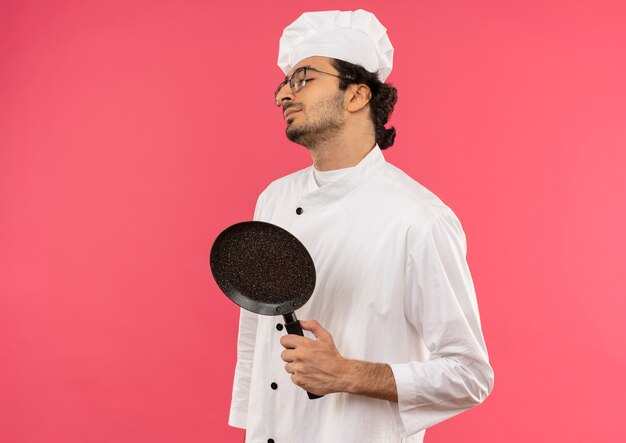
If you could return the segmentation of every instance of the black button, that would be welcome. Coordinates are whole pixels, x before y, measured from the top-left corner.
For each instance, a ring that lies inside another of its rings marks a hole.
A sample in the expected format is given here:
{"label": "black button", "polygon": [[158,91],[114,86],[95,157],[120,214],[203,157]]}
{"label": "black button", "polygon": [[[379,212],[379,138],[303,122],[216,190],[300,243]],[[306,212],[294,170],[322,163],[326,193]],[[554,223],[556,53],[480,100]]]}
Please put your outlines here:
{"label": "black button", "polygon": [[278,331],[282,331],[283,329],[283,325],[281,323],[277,323],[279,324],[276,324],[276,328]]}
{"label": "black button", "polygon": [[296,210],[296,214],[299,215],[301,215],[303,213],[303,209],[300,207],[299,206]]}
{"label": "black button", "polygon": [[274,439],[271,439],[271,438],[267,440],[267,443],[274,443]]}
{"label": "black button", "polygon": [[275,382],[272,382],[271,385],[270,385],[273,390],[276,390],[278,386]]}

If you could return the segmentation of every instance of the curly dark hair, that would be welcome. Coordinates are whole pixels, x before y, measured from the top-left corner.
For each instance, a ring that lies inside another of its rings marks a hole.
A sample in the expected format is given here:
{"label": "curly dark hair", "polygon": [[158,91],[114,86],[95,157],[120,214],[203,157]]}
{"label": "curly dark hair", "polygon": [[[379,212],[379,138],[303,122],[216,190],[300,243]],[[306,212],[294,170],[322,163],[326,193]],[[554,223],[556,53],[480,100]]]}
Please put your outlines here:
{"label": "curly dark hair", "polygon": [[397,130],[393,127],[389,128],[385,127],[397,101],[397,90],[394,86],[381,82],[376,73],[372,73],[368,71],[361,66],[337,59],[332,59],[331,63],[341,76],[339,88],[344,91],[350,84],[361,83],[365,84],[370,88],[372,96],[370,102],[370,115],[375,126],[375,135],[378,146],[382,149],[386,149],[393,145]]}

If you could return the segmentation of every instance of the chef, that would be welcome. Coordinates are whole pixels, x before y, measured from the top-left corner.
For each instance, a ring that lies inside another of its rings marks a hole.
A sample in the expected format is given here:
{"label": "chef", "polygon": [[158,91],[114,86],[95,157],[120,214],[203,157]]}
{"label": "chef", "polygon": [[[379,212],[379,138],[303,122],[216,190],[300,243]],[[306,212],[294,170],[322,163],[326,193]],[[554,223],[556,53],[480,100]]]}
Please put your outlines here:
{"label": "chef", "polygon": [[[285,29],[280,40],[278,64],[286,76],[275,91],[275,99],[285,121],[287,138],[309,150],[314,164],[271,183],[259,196],[254,218],[281,226],[299,238],[309,251],[317,268],[317,285],[308,303],[297,312],[306,336],[287,335],[279,317],[261,316],[241,310],[237,359],[229,424],[246,430],[246,442],[348,443],[423,442],[425,429],[481,403],[492,390],[494,377],[482,333],[476,297],[466,259],[466,238],[456,215],[435,195],[385,159],[382,151],[394,144],[395,129],[385,127],[397,99],[396,88],[384,83],[392,68],[393,49],[385,28],[373,14],[361,10],[304,13]],[[324,396],[310,401],[305,391]]]}

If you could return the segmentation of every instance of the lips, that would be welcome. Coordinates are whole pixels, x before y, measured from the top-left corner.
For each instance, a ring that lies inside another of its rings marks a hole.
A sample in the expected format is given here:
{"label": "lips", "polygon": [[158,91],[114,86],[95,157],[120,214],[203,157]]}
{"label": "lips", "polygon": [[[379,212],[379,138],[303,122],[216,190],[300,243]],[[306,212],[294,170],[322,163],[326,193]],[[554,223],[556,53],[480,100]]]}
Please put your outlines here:
{"label": "lips", "polygon": [[288,117],[292,114],[296,112],[300,112],[299,111],[298,109],[291,108],[289,108],[285,110],[283,116],[284,114],[284,118],[286,121]]}

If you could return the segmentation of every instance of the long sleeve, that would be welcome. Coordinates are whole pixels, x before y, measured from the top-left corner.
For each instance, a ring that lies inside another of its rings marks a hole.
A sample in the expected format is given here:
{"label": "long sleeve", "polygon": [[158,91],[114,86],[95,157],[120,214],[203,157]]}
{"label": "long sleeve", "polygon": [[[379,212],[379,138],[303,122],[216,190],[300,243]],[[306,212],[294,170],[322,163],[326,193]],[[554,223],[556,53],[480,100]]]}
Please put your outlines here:
{"label": "long sleeve", "polygon": [[[247,417],[250,393],[250,386],[251,380],[258,321],[258,315],[240,308],[239,330],[238,334],[237,355],[237,360],[234,378],[230,411],[228,422],[230,426],[247,429]],[[254,215],[254,220],[259,220],[261,217],[261,211],[263,203],[263,194],[257,199]]]}
{"label": "long sleeve", "polygon": [[430,353],[429,360],[395,364],[391,366],[396,381],[400,414],[407,436],[425,429],[481,403],[492,390],[494,377],[483,338],[474,287],[466,260],[466,246],[464,233],[458,220],[451,210],[447,208],[432,216],[431,223],[421,227],[412,226],[407,238],[407,277],[404,302],[406,316],[421,336]]}
{"label": "long sleeve", "polygon": [[250,385],[254,355],[254,347],[256,336],[258,316],[241,308],[240,313],[237,354],[237,361],[234,379],[229,419],[229,425],[240,428],[246,428],[248,407],[250,391]]}

